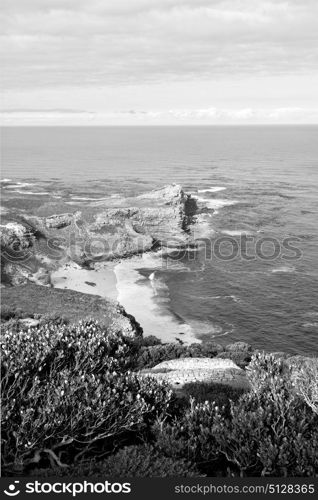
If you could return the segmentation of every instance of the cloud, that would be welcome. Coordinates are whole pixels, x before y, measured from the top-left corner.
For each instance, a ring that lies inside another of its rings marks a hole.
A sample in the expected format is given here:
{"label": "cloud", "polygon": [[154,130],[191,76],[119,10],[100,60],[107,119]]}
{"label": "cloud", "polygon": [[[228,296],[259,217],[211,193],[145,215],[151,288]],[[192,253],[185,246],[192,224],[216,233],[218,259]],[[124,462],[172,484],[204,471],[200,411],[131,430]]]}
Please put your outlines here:
{"label": "cloud", "polygon": [[299,74],[314,72],[318,62],[318,1],[309,0],[89,0],[2,0],[2,50],[3,86],[8,89],[56,86],[125,85],[129,83],[167,81],[171,80],[217,78],[228,75],[261,74]]}
{"label": "cloud", "polygon": [[143,110],[138,109],[120,110],[114,110],[99,112],[67,109],[63,110],[57,109],[16,109],[4,110],[1,114],[1,122],[5,125],[25,124],[30,125],[52,125],[57,124],[72,125],[76,124],[87,125],[129,124],[134,125],[150,124],[154,125],[169,124],[241,124],[284,123],[297,124],[318,122],[318,108],[290,107],[264,108],[226,108],[208,107],[206,108],[191,109]]}

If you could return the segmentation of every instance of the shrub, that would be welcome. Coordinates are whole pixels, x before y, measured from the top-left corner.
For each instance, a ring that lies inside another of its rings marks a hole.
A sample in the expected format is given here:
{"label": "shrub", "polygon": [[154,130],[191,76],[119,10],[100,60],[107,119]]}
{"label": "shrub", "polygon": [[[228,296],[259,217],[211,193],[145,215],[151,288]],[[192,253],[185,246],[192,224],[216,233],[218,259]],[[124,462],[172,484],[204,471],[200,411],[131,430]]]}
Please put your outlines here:
{"label": "shrub", "polygon": [[153,335],[148,336],[144,337],[141,340],[141,345],[147,347],[151,346],[162,345],[162,341],[160,339]]}
{"label": "shrub", "polygon": [[2,373],[8,373],[12,375],[18,374],[28,376],[41,374],[43,378],[54,359],[57,371],[72,367],[75,369],[81,367],[81,371],[96,374],[104,371],[104,363],[107,362],[109,367],[121,371],[131,368],[134,364],[138,348],[133,339],[125,337],[120,333],[110,333],[96,321],[86,320],[70,326],[64,324],[51,322],[42,324],[37,327],[25,329],[20,324],[19,328],[8,328],[4,330],[1,347],[3,351]]}
{"label": "shrub", "polygon": [[137,362],[138,369],[151,368],[163,361],[185,357],[214,357],[224,349],[220,345],[213,342],[207,342],[205,343],[196,343],[189,345],[183,345],[170,343],[166,344],[153,345],[141,348]]}
{"label": "shrub", "polygon": [[165,456],[148,444],[144,445],[125,447],[114,454],[103,460],[97,461],[95,459],[80,463],[77,467],[63,468],[54,468],[50,470],[39,471],[37,470],[33,471],[34,475],[55,476],[68,475],[66,476],[97,477],[115,477],[119,478],[146,477],[198,477],[202,476],[191,463],[184,460],[176,460]]}
{"label": "shrub", "polygon": [[153,428],[154,435],[156,438],[155,446],[166,455],[176,459],[182,458],[194,462],[198,462],[216,460],[219,455],[218,446],[213,434],[213,423],[215,418],[219,418],[219,409],[214,402],[196,403],[194,399],[191,399],[190,406],[185,412],[181,419],[176,419],[171,423],[160,420],[156,421]]}
{"label": "shrub", "polygon": [[216,383],[200,382],[194,382],[186,384],[182,387],[182,393],[184,396],[193,397],[198,402],[202,402],[209,401],[214,402],[218,407],[222,407],[229,408],[230,400],[237,401],[242,394],[244,393],[244,389],[236,388],[229,386],[221,384]]}
{"label": "shrub", "polygon": [[9,306],[5,304],[2,304],[1,307],[1,319],[5,321],[15,317],[16,313],[15,309],[14,309]]}
{"label": "shrub", "polygon": [[62,461],[66,465],[92,453],[105,452],[115,441],[129,433],[141,432],[148,428],[159,415],[167,415],[172,398],[172,392],[166,385],[149,378],[138,379],[136,375],[126,370],[130,355],[135,348],[119,334],[108,335],[96,322],[90,321],[69,327],[48,325],[24,331],[5,331],[2,343],[2,384],[3,414],[2,435],[4,470],[17,472],[48,457],[54,463],[61,467]]}
{"label": "shrub", "polygon": [[318,470],[318,418],[303,402],[294,392],[289,371],[283,360],[276,359],[272,355],[260,354],[253,357],[249,371],[249,376],[252,387],[252,391],[243,395],[237,402],[231,402],[231,413],[229,418],[222,416],[213,423],[213,433],[221,451],[229,462],[237,466],[242,475],[247,472],[255,474],[285,476],[299,476],[314,475]]}
{"label": "shrub", "polygon": [[26,315],[21,308],[17,308],[13,306],[10,306],[5,304],[1,304],[1,320],[6,321],[10,320],[11,319],[17,319],[25,317]]}
{"label": "shrub", "polygon": [[230,466],[233,473],[253,475],[292,476],[314,476],[318,471],[318,417],[295,392],[288,367],[283,360],[278,360],[270,355],[260,354],[253,357],[248,373],[252,386],[252,390],[231,401],[229,407],[219,407],[213,402],[198,403],[191,399],[191,406],[184,414],[182,418],[172,422],[156,422],[154,429],[157,447],[170,457],[190,459],[202,469],[203,464],[207,468],[209,475],[215,466],[219,466],[222,462],[221,457],[224,457],[223,470]]}
{"label": "shrub", "polygon": [[247,367],[251,360],[252,356],[250,352],[244,351],[224,351],[226,352],[221,352],[217,357],[219,358],[232,360],[236,365],[243,369]]}
{"label": "shrub", "polygon": [[314,413],[318,415],[318,361],[314,360],[308,361],[302,365],[299,369],[295,371],[294,377],[296,389],[298,393],[306,403],[310,407]]}

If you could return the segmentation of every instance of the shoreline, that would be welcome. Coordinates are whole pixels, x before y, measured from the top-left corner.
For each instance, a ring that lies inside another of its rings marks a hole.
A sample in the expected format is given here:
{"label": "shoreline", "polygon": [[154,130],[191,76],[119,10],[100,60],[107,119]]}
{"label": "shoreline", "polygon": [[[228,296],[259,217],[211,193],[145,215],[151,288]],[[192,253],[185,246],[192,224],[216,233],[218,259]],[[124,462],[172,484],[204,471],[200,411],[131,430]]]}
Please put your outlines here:
{"label": "shoreline", "polygon": [[[51,283],[54,288],[71,290],[92,295],[97,295],[102,298],[116,302],[125,309],[127,313],[132,315],[141,326],[144,338],[153,334],[164,343],[177,342],[188,344],[201,342],[190,325],[179,320],[169,308],[168,304],[170,300],[166,289],[163,293],[159,290],[166,286],[155,278],[155,268],[160,269],[156,260],[156,254],[146,254],[117,261],[98,264],[94,269],[84,269],[74,262],[65,264],[51,274]],[[138,270],[149,267],[149,276],[145,277]]]}

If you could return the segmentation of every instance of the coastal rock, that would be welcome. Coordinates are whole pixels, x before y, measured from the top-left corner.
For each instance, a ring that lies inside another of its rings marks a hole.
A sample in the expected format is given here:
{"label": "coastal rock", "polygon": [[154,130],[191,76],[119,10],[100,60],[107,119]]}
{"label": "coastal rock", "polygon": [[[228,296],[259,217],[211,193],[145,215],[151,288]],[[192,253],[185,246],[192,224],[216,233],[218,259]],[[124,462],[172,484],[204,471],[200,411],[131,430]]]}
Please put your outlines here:
{"label": "coastal rock", "polygon": [[4,285],[19,286],[26,283],[32,279],[32,273],[24,266],[18,263],[13,263],[4,259],[1,268],[1,280]]}
{"label": "coastal rock", "polygon": [[60,229],[66,227],[70,225],[81,217],[81,212],[76,212],[74,213],[69,213],[54,215],[50,216],[45,219],[45,224],[47,228],[51,228]]}
{"label": "coastal rock", "polygon": [[150,369],[145,369],[140,372],[140,376],[151,376],[157,379],[166,381],[176,389],[181,389],[186,384],[195,382],[216,383],[226,385],[237,388],[249,388],[249,383],[244,370],[240,369],[234,362],[228,359],[206,358],[179,358],[173,360],[165,361]]}
{"label": "coastal rock", "polygon": [[[121,199],[118,207],[113,207],[114,199],[107,199],[101,203],[84,205],[80,211],[68,212],[62,211],[66,207],[53,204],[46,204],[42,211],[32,215],[23,215],[23,224],[11,222],[2,228],[2,243],[5,248],[14,251],[23,249],[28,251],[33,264],[27,268],[31,275],[27,277],[24,270],[18,271],[19,264],[7,274],[6,282],[17,284],[28,280],[48,285],[50,280],[43,271],[39,272],[39,268],[43,267],[52,271],[66,262],[74,262],[85,268],[93,269],[98,262],[129,257],[152,250],[161,246],[171,248],[183,247],[191,241],[190,226],[196,223],[197,201],[184,192],[180,185],[171,185],[133,198]],[[58,211],[50,215],[49,211],[54,209]],[[112,206],[106,205],[111,200]]]}
{"label": "coastal rock", "polygon": [[29,248],[33,245],[34,240],[34,236],[32,232],[22,224],[15,222],[11,222],[0,226],[0,239],[2,248],[8,251],[19,252],[23,251]]}
{"label": "coastal rock", "polygon": [[30,281],[32,281],[37,284],[45,286],[50,286],[51,284],[50,273],[47,269],[43,268],[39,268],[37,272],[32,275],[32,278],[30,278]]}
{"label": "coastal rock", "polygon": [[93,231],[107,230],[114,235],[116,226],[120,225],[121,228],[125,228],[128,234],[132,232],[150,236],[156,241],[162,244],[172,246],[178,246],[183,245],[188,241],[189,237],[187,233],[190,224],[194,222],[193,218],[198,208],[195,200],[189,195],[185,194],[181,187],[177,185],[170,185],[158,190],[146,193],[136,198],[136,203],[141,202],[140,206],[109,208],[95,215],[95,222],[91,228]]}
{"label": "coastal rock", "polygon": [[157,200],[161,202],[172,203],[178,204],[183,203],[188,195],[185,195],[184,191],[183,191],[181,186],[176,184],[170,184],[162,188],[151,191],[138,196],[137,199],[150,199]]}
{"label": "coastal rock", "polygon": [[31,328],[39,326],[40,322],[39,320],[32,318],[24,318],[19,320],[19,323],[29,328]]}
{"label": "coastal rock", "polygon": [[253,349],[251,345],[247,343],[243,342],[239,341],[241,342],[237,342],[230,344],[228,344],[225,349],[227,350],[225,351],[238,352],[243,352],[241,351],[248,352],[252,352]]}

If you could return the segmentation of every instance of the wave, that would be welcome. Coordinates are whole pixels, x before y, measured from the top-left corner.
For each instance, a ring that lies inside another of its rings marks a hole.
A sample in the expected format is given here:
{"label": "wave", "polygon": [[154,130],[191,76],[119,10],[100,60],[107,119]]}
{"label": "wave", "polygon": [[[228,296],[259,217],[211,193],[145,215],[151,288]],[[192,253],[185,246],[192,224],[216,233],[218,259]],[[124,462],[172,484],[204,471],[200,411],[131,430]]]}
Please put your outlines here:
{"label": "wave", "polygon": [[207,208],[217,210],[222,208],[226,206],[229,206],[237,204],[238,202],[237,200],[219,199],[214,199],[197,196],[196,197],[197,201],[205,204]]}
{"label": "wave", "polygon": [[252,234],[251,231],[243,230],[221,230],[221,233],[224,234],[231,236],[251,235]]}
{"label": "wave", "polygon": [[[5,183],[9,185],[6,186],[6,189],[19,189],[23,187],[33,186],[35,185],[34,183],[24,182],[12,182],[11,180],[7,179],[4,180],[6,181]],[[2,182],[4,182],[3,180]]]}
{"label": "wave", "polygon": [[27,191],[16,189],[13,191],[16,193],[27,195],[30,195],[35,196],[33,195],[46,196],[51,195],[51,193],[49,192],[39,192]]}
{"label": "wave", "polygon": [[107,197],[99,198],[87,197],[75,196],[71,196],[71,200],[76,201],[100,201],[109,199]]}
{"label": "wave", "polygon": [[308,311],[308,312],[304,314],[304,316],[313,317],[314,317],[318,316],[318,312],[316,311]]}
{"label": "wave", "polygon": [[295,271],[295,267],[293,266],[281,266],[283,267],[276,268],[271,270],[271,273],[291,273]]}
{"label": "wave", "polygon": [[304,323],[302,326],[302,327],[307,328],[317,328],[318,326],[318,322],[306,322],[308,323]]}
{"label": "wave", "polygon": [[199,193],[213,193],[222,191],[226,189],[226,187],[220,186],[215,186],[208,189],[203,189],[196,191]]}
{"label": "wave", "polygon": [[1,178],[0,183],[3,184],[9,183],[13,182],[12,179],[6,178],[2,179]]}

